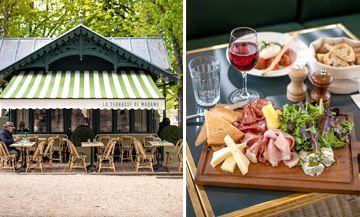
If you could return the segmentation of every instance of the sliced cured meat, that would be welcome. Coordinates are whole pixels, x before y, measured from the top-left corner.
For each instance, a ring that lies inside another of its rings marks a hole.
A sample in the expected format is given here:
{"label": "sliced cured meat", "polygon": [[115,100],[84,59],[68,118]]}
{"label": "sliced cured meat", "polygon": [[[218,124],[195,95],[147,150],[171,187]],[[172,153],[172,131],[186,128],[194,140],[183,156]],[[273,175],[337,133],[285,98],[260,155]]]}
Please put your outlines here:
{"label": "sliced cured meat", "polygon": [[297,165],[299,160],[300,160],[300,155],[296,152],[291,152],[291,159],[289,160],[284,160],[285,165],[289,167],[290,168],[291,168]]}
{"label": "sliced cured meat", "polygon": [[238,129],[244,133],[251,133],[260,134],[264,134],[264,133],[267,129],[267,127],[266,120],[260,120],[250,125],[244,125],[238,124]]}
{"label": "sliced cured meat", "polygon": [[281,151],[283,156],[283,160],[290,160],[291,158],[291,151],[290,147],[291,143],[291,140],[285,138],[282,132],[279,132],[278,137],[275,141],[274,143],[277,148]]}
{"label": "sliced cured meat", "polygon": [[281,151],[278,149],[274,143],[276,139],[270,138],[266,150],[265,148],[265,152],[263,153],[265,161],[270,163],[273,167],[278,166],[279,162],[283,160],[283,156]]}
{"label": "sliced cured meat", "polygon": [[261,110],[265,105],[272,104],[274,107],[274,103],[270,100],[264,99],[261,99],[254,101],[249,104],[245,107],[243,111],[244,115],[243,119],[241,121],[242,124],[245,125],[250,125],[259,120],[265,119],[264,118],[264,116]]}

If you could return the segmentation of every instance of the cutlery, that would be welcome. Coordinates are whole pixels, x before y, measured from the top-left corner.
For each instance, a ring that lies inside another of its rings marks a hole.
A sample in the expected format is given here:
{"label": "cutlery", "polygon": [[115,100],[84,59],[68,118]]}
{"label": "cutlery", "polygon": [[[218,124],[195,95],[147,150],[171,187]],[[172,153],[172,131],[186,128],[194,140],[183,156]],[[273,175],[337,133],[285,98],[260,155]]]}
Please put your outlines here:
{"label": "cutlery", "polygon": [[[228,108],[229,108],[233,110],[238,109],[236,108],[241,108],[245,107],[248,103],[248,101],[243,101],[238,103],[225,106],[223,107]],[[204,113],[201,113],[192,115],[186,117],[186,120],[190,120],[196,118],[205,116],[204,115]]]}

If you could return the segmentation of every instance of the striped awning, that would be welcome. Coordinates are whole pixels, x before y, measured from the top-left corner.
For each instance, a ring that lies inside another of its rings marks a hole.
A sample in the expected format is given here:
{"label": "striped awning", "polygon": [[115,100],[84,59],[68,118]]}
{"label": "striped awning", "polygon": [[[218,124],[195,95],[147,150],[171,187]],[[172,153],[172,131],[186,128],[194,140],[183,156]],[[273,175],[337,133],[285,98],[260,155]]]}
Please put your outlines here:
{"label": "striped awning", "polygon": [[11,109],[30,109],[43,108],[48,109],[53,108],[108,109],[165,109],[165,99],[155,84],[150,75],[141,70],[121,70],[117,72],[101,71],[50,71],[46,73],[42,71],[22,71],[14,75],[5,89],[0,95],[0,108]]}

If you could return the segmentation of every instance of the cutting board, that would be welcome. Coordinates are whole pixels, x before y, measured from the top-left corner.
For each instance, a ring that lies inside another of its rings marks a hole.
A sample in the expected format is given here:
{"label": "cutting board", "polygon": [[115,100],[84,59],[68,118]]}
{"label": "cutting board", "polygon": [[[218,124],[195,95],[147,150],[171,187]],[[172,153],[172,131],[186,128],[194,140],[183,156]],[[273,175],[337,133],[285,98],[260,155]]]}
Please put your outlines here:
{"label": "cutting board", "polygon": [[[337,159],[336,164],[325,168],[323,174],[311,176],[305,174],[301,167],[288,168],[282,161],[276,168],[262,163],[250,163],[249,168],[249,172],[243,176],[237,166],[233,174],[224,172],[221,168],[222,163],[215,167],[211,166],[210,162],[212,158],[213,152],[212,148],[205,143],[201,154],[195,179],[195,184],[202,185],[229,187],[262,189],[288,191],[311,192],[345,194],[353,194],[360,195],[360,185],[359,176],[358,159],[360,152],[360,143],[356,141],[354,128],[351,134],[351,144],[339,149],[332,149]],[[350,123],[354,123],[352,113],[341,113]]]}

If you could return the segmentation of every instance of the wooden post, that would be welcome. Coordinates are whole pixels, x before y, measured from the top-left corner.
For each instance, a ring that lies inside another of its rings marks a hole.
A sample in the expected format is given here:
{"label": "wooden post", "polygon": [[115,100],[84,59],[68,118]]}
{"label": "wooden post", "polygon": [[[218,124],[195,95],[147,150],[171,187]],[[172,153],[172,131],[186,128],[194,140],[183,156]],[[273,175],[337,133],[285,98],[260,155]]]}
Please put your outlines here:
{"label": "wooden post", "polygon": [[[164,82],[163,89],[163,93],[165,100],[165,110],[163,110],[163,120],[166,116],[166,86]],[[160,121],[162,121],[161,119]]]}

